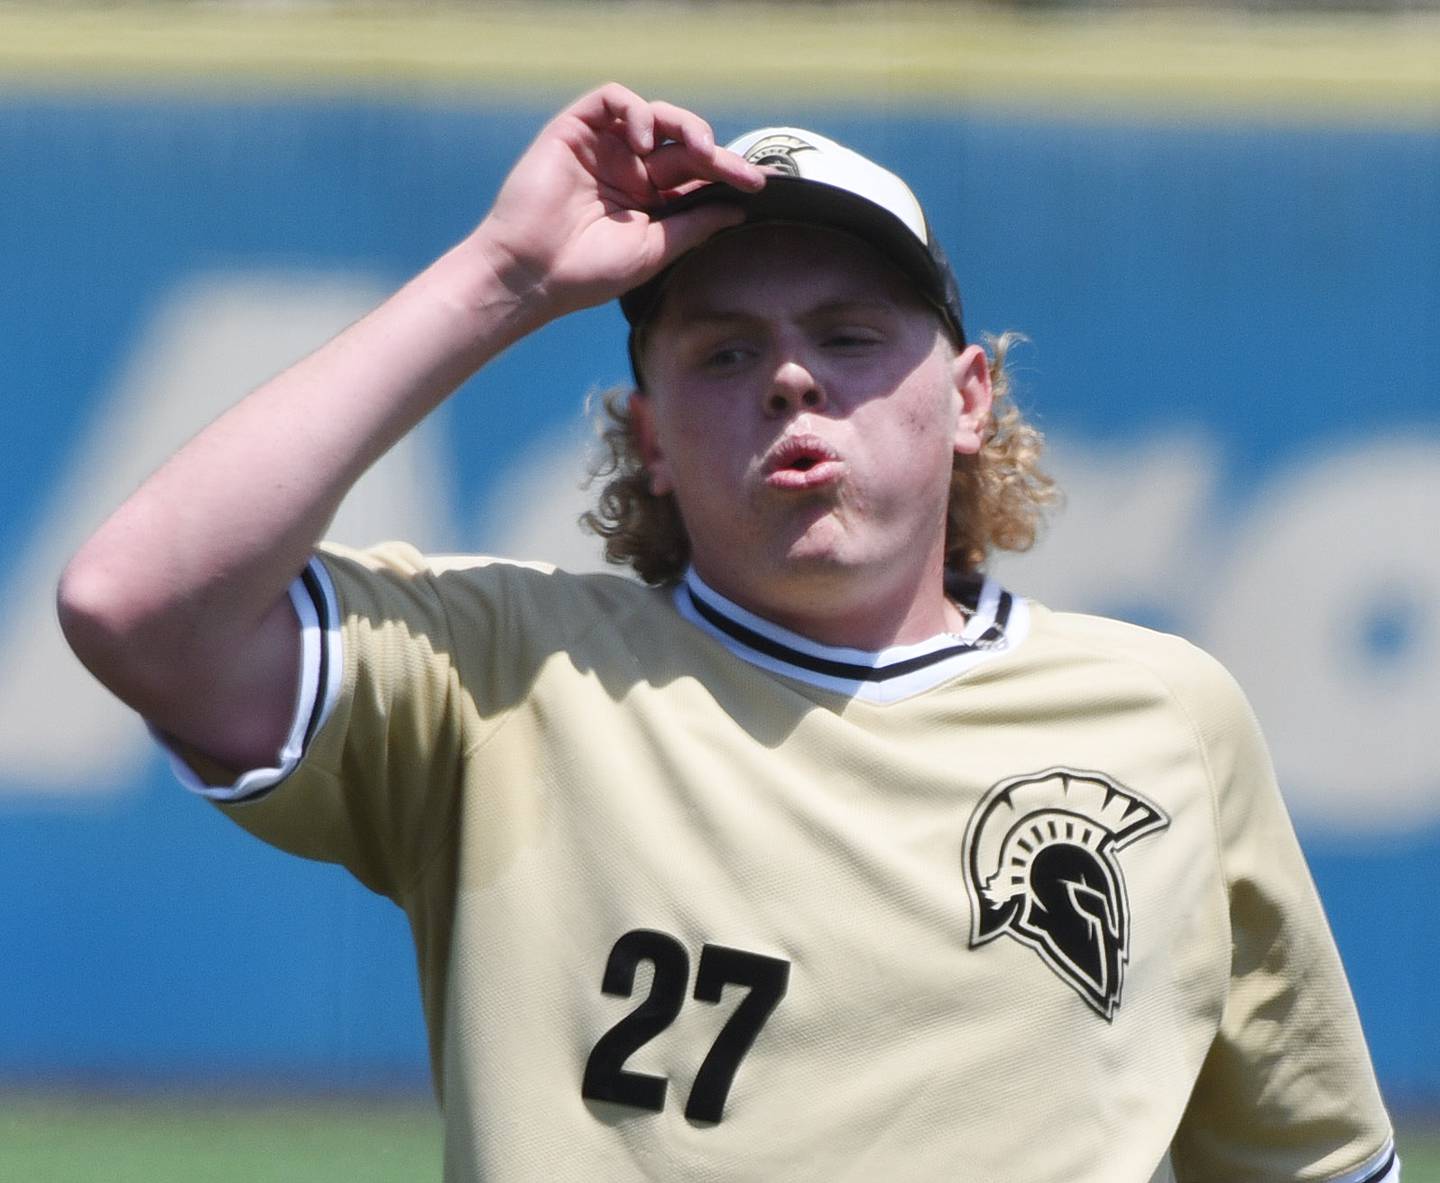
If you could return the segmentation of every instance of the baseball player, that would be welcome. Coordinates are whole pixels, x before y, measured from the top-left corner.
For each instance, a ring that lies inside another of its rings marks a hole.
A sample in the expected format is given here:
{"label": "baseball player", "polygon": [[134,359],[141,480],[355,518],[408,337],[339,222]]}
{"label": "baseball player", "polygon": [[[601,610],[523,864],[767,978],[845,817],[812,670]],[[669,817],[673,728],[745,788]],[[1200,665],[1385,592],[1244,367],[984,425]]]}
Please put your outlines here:
{"label": "baseball player", "polygon": [[[971,1183],[1398,1181],[1392,1135],[1341,967],[1248,706],[1223,669],[1182,640],[1025,601],[983,574],[988,552],[1028,545],[1049,494],[1034,433],[1005,401],[1003,359],[968,338],[953,276],[909,187],[880,166],[811,131],[769,127],[721,149],[696,115],[610,84],[559,113],[520,159],[481,226],[372,314],[241,402],[167,462],[81,549],[61,579],[60,615],[75,651],[168,744],[186,781],[267,842],[342,865],[404,909],[413,929],[451,1180],[961,1180]],[[318,545],[331,513],[362,471],[491,356],[557,316],[618,297],[629,321],[636,390],[612,404],[612,473],[591,521],[642,578],[573,575],[537,564],[424,556],[397,542],[361,551]]]}

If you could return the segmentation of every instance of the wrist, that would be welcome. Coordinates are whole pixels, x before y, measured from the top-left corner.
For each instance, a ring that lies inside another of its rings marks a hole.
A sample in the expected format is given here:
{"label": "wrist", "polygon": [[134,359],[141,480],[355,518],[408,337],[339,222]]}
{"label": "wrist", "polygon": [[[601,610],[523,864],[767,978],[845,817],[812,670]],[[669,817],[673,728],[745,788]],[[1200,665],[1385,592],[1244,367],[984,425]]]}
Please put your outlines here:
{"label": "wrist", "polygon": [[563,314],[565,309],[556,307],[547,287],[545,274],[542,269],[518,257],[482,225],[441,258],[439,265],[444,271],[452,273],[448,284],[451,300],[462,313],[472,318],[477,326],[501,328],[512,342]]}

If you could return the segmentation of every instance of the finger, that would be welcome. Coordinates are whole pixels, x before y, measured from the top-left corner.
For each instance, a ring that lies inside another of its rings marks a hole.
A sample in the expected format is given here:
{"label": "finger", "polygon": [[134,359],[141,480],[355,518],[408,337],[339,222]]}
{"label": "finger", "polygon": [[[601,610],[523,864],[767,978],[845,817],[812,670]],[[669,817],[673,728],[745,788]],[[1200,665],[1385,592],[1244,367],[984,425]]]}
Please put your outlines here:
{"label": "finger", "polygon": [[697,159],[687,145],[680,143],[669,143],[657,149],[643,160],[651,184],[659,191],[668,193],[682,188],[710,182],[708,160]]}
{"label": "finger", "polygon": [[[707,121],[689,110],[664,101],[649,102],[619,83],[609,83],[578,100],[569,111],[599,135],[613,135],[637,155],[648,158],[657,151],[665,151],[667,159],[659,173],[656,188],[667,189],[691,180],[726,182],[750,192],[763,188],[765,173],[728,150],[716,146],[713,131]],[[634,185],[634,169],[627,166],[624,188],[634,196],[639,196]],[[672,159],[676,147],[683,149],[688,168],[677,165]]]}
{"label": "finger", "polygon": [[698,155],[690,145],[672,141],[645,158],[645,167],[656,188],[666,192],[690,186],[697,182],[716,182],[727,183],[746,191],[755,191],[764,186],[765,174],[735,154],[723,149],[713,149],[708,154]]}
{"label": "finger", "polygon": [[600,196],[607,202],[619,207],[640,210],[654,209],[662,200],[662,194],[656,188],[647,167],[648,158],[637,155],[617,138],[596,144],[591,159],[593,166],[592,170]]}
{"label": "finger", "polygon": [[705,120],[692,112],[662,101],[651,104],[654,112],[656,134],[670,146],[677,144],[685,146],[695,167],[692,177],[699,179],[727,182],[745,190],[757,190],[763,188],[765,173],[736,154],[716,145],[713,130]]}
{"label": "finger", "polygon": [[617,83],[608,83],[577,102],[570,111],[598,133],[619,134],[634,152],[644,155],[653,150],[656,142],[655,116],[650,103],[634,92]]}
{"label": "finger", "polygon": [[712,153],[715,147],[714,132],[707,121],[689,110],[664,101],[656,101],[651,104],[657,130],[666,139],[684,143],[698,154],[705,155]]}
{"label": "finger", "polygon": [[774,175],[774,170],[766,170],[758,167],[728,149],[719,148],[712,159],[712,179],[726,182],[748,191],[758,191],[764,187],[767,176]]}

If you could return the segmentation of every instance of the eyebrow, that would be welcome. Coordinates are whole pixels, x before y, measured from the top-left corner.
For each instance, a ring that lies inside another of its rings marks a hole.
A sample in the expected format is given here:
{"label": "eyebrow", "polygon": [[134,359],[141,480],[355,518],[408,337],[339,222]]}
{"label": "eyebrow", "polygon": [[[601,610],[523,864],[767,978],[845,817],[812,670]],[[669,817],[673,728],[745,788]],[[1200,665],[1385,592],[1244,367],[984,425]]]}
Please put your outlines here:
{"label": "eyebrow", "polygon": [[[733,309],[720,306],[701,305],[688,309],[676,310],[680,328],[738,324],[764,319],[764,317],[748,309]],[[865,310],[891,312],[895,310],[895,302],[877,298],[857,297],[825,301],[801,312],[801,319],[819,318],[849,312]]]}

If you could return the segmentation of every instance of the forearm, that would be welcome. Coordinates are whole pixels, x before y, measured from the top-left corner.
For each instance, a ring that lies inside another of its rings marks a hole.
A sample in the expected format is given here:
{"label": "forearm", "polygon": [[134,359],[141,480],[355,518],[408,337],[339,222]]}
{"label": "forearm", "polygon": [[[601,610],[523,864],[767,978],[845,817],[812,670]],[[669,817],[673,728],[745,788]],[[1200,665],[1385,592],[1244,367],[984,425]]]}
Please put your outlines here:
{"label": "forearm", "polygon": [[546,318],[535,303],[505,284],[490,266],[478,233],[447,254],[376,310],[304,360],[255,391],[183,447],[112,515],[75,556],[62,579],[60,613],[79,656],[115,691],[142,708],[151,683],[174,684],[180,659],[198,665],[238,644],[266,618],[304,564],[344,495],[366,468],[489,358]]}

